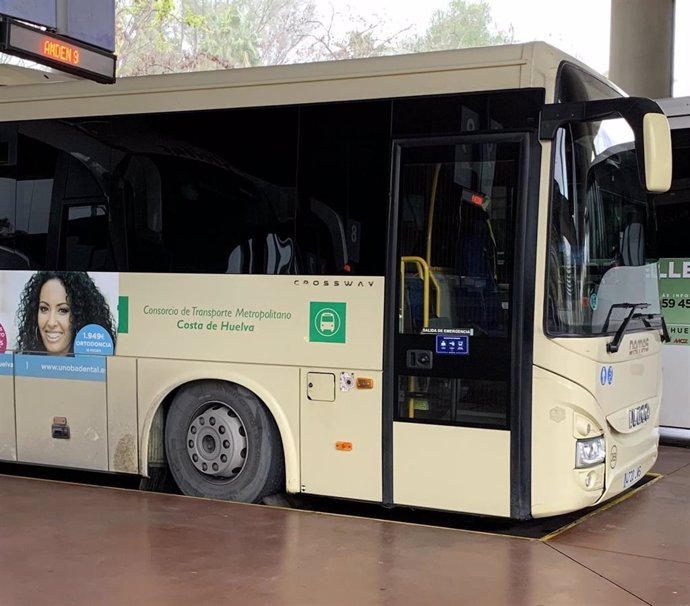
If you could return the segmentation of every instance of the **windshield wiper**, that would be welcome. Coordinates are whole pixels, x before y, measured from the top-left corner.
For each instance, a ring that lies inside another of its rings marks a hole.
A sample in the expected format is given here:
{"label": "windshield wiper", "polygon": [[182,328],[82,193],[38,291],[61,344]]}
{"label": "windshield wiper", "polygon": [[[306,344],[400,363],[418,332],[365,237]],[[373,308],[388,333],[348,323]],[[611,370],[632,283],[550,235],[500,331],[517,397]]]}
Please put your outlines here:
{"label": "windshield wiper", "polygon": [[[630,321],[633,317],[637,309],[644,309],[649,307],[649,303],[642,302],[640,303],[618,303],[611,305],[602,328],[602,333],[607,331],[611,315],[614,309],[630,309],[629,313],[621,323],[611,342],[607,343],[607,353],[615,353],[619,350],[620,344]],[[642,316],[644,314],[638,314],[638,317]]]}

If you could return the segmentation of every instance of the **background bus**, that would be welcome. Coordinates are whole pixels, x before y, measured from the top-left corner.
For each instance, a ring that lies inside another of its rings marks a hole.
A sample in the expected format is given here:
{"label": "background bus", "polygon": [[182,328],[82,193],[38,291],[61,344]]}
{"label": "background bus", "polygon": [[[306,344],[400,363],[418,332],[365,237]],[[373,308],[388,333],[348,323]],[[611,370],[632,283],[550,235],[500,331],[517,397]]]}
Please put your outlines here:
{"label": "background bus", "polygon": [[673,182],[670,190],[656,198],[655,205],[657,228],[656,234],[662,272],[660,287],[663,313],[670,331],[671,341],[663,350],[663,363],[664,385],[660,420],[662,440],[690,442],[690,334],[690,272],[684,264],[690,261],[690,244],[687,237],[690,227],[690,98],[659,99],[660,104],[669,118],[673,149]]}
{"label": "background bus", "polygon": [[630,98],[571,58],[542,43],[331,63],[134,78],[106,87],[84,82],[6,88],[0,103],[0,239],[0,320],[5,335],[0,380],[0,459],[147,475],[154,464],[167,465],[183,493],[255,502],[282,490],[398,505],[519,518],[551,515],[604,501],[637,482],[657,459],[661,338],[655,258],[645,249],[649,191],[664,191],[670,178],[669,126],[654,101]]}

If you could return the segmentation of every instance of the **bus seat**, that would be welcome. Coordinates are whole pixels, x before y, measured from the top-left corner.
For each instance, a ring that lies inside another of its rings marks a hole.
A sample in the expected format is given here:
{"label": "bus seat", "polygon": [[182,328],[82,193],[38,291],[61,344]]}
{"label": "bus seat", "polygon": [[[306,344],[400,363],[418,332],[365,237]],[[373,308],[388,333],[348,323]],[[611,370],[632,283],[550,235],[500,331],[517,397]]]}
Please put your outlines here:
{"label": "bus seat", "polygon": [[292,238],[282,238],[273,232],[262,235],[258,235],[249,239],[233,248],[228,257],[226,273],[231,274],[294,274],[294,246]]}
{"label": "bus seat", "polygon": [[66,240],[65,267],[66,269],[78,271],[105,271],[114,269],[111,262],[110,264],[111,256],[106,248],[97,248],[91,245],[80,243],[79,238],[74,236],[68,236]]}
{"label": "bus seat", "polygon": [[18,270],[26,270],[30,269],[30,262],[28,257],[22,253],[16,250],[2,246],[0,246],[0,270],[7,270],[11,269]]}
{"label": "bus seat", "polygon": [[339,213],[326,204],[311,197],[308,209],[300,210],[297,222],[297,239],[299,243],[298,260],[298,272],[315,275],[324,274],[339,274],[349,271],[349,257],[343,220]]}
{"label": "bus seat", "polygon": [[641,223],[637,222],[631,222],[624,228],[621,245],[621,253],[624,265],[629,266],[640,266],[645,264],[645,246],[644,229]]}
{"label": "bus seat", "polygon": [[403,320],[404,324],[404,332],[409,333],[418,333],[422,331],[423,325],[423,280],[416,274],[410,273],[406,273],[405,278],[405,290],[404,294],[405,298],[404,306],[405,312]]}
{"label": "bus seat", "polygon": [[501,327],[501,306],[494,271],[495,254],[488,214],[480,207],[466,203],[461,205],[461,218],[456,249],[456,272],[459,277],[459,285],[456,289],[458,320],[461,326],[476,327],[489,333]]}

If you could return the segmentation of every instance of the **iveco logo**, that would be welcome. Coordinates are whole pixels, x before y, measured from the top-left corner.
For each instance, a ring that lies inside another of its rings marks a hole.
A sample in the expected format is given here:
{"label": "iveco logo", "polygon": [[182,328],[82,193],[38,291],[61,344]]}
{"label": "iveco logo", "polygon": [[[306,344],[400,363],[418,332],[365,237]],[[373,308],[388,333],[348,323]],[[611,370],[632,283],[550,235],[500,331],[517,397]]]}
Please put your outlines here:
{"label": "iveco logo", "polygon": [[631,339],[629,343],[629,355],[638,355],[648,353],[649,349],[649,340],[648,336],[643,338],[635,339]]}
{"label": "iveco logo", "polygon": [[648,403],[639,406],[628,411],[629,428],[631,429],[640,425],[644,423],[650,419],[651,413],[650,407]]}

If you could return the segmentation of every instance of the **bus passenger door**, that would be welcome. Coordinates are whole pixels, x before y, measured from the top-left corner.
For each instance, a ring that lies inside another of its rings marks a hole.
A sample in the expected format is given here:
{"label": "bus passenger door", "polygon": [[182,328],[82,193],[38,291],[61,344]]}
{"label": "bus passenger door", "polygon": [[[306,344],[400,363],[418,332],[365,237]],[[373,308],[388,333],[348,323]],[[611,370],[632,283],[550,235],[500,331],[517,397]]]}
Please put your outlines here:
{"label": "bus passenger door", "polygon": [[396,326],[392,327],[393,346],[386,363],[394,378],[388,394],[393,394],[392,443],[392,501],[397,504],[496,515],[510,515],[510,448],[511,338],[514,224],[523,141],[520,137],[494,135],[439,141],[398,144],[396,151],[396,203],[397,251],[395,272]]}

